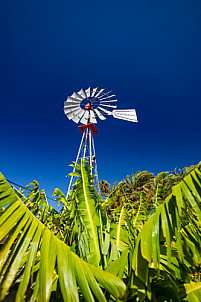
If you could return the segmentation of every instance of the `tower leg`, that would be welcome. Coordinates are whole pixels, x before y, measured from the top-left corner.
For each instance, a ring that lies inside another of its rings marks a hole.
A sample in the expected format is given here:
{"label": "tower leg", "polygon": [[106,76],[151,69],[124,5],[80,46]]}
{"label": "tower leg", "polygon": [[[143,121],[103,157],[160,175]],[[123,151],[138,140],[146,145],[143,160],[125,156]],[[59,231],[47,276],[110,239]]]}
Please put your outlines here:
{"label": "tower leg", "polygon": [[[80,163],[81,159],[87,160],[89,164],[89,165],[94,167],[94,168],[93,172],[91,167],[90,175],[95,174],[96,176],[94,180],[94,184],[99,191],[99,184],[97,171],[97,167],[95,150],[93,134],[94,134],[98,133],[94,125],[95,124],[89,124],[85,126],[79,126],[80,130],[82,130],[83,134],[82,137],[77,156],[76,161],[76,163]],[[74,176],[72,175],[70,180],[66,197],[68,198],[70,191],[72,187],[73,179]],[[74,167],[73,172],[75,172],[76,167]]]}
{"label": "tower leg", "polygon": [[84,133],[85,135],[84,148],[83,159],[85,160],[86,153],[87,149],[88,137],[88,133],[89,129],[87,129],[89,128],[85,129]]}
{"label": "tower leg", "polygon": [[91,172],[91,176],[92,174],[92,133],[90,128],[89,130],[89,152],[90,160]]}
{"label": "tower leg", "polygon": [[[76,163],[77,163],[79,158],[83,143],[83,141],[85,136],[85,132],[84,130],[81,141],[78,151],[78,153],[76,159]],[[67,192],[66,198],[68,198],[68,197],[71,187],[73,179],[74,176],[72,174],[70,181]],[[74,166],[73,172],[75,171],[75,167]]]}
{"label": "tower leg", "polygon": [[94,161],[94,166],[96,178],[97,188],[99,193],[100,188],[99,187],[99,181],[97,167],[96,155],[95,150],[94,139],[92,134],[92,145],[93,151],[94,157],[93,155]]}

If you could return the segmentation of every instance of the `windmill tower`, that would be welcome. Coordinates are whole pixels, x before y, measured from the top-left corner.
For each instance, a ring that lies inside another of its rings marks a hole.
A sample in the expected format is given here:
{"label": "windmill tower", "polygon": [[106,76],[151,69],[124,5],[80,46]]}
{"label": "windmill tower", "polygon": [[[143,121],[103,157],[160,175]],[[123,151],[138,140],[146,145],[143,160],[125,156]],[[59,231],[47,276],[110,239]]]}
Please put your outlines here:
{"label": "windmill tower", "polygon": [[[79,123],[84,124],[77,127],[82,131],[82,136],[75,163],[79,163],[83,159],[88,161],[90,165],[94,167],[94,172],[97,188],[99,185],[98,178],[96,157],[94,141],[94,135],[98,133],[98,132],[94,124],[97,123],[97,117],[102,120],[105,120],[107,115],[111,115],[115,118],[121,119],[133,122],[137,122],[137,117],[135,109],[121,110],[116,110],[117,106],[115,104],[117,101],[114,96],[110,91],[106,93],[103,89],[98,90],[98,88],[90,89],[90,87],[85,90],[81,89],[79,92],[75,92],[70,96],[67,99],[64,103],[64,111],[69,120]],[[68,187],[67,196],[68,197],[72,184],[73,180],[73,176],[71,176],[70,182]],[[93,172],[91,168],[91,175]],[[73,171],[75,171],[75,167]]]}

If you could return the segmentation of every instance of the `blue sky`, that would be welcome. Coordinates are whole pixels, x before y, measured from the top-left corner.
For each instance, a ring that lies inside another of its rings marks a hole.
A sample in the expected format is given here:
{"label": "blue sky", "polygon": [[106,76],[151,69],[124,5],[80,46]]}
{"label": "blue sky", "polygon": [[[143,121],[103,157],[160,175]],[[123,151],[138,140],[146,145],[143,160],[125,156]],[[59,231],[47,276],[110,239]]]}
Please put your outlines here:
{"label": "blue sky", "polygon": [[63,111],[63,103],[68,95],[83,88],[96,87],[112,90],[118,100],[118,109],[126,109],[135,108],[140,122],[137,124],[108,117],[106,121],[99,121],[97,128],[99,132],[95,137],[99,178],[107,180],[111,183],[118,181],[137,171],[147,170],[156,174],[162,171],[169,171],[198,163],[201,159],[201,40],[201,1],[169,0],[96,1],[42,0],[28,1],[0,0],[0,96],[1,100],[0,121],[1,146],[0,151],[0,171],[9,179],[24,186],[35,178],[50,197],[57,186],[66,193],[69,179],[65,177],[71,170],[68,165],[75,159],[81,138],[81,133],[74,122],[68,120]]}

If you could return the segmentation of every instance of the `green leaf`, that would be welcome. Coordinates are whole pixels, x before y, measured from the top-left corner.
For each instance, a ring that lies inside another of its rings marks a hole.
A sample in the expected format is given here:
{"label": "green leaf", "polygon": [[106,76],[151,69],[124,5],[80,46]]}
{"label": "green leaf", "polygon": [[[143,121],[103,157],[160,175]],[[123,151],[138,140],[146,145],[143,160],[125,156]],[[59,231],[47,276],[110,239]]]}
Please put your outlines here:
{"label": "green leaf", "polygon": [[99,216],[96,207],[97,206],[94,199],[93,200],[91,190],[93,190],[92,185],[89,181],[88,175],[86,170],[85,167],[85,163],[82,159],[81,162],[81,174],[82,180],[79,186],[78,192],[77,196],[79,201],[78,205],[84,225],[87,230],[89,239],[88,238],[89,244],[89,253],[87,257],[88,262],[96,266],[99,266],[101,256],[100,255],[99,241],[97,228],[100,224],[99,220]]}
{"label": "green leaf", "polygon": [[[35,283],[33,294],[30,301],[37,299],[44,302],[50,300],[53,283],[54,285],[54,291],[57,286],[55,279],[59,281],[62,296],[64,301],[79,301],[78,288],[86,301],[94,301],[96,297],[100,301],[105,301],[101,286],[105,289],[117,299],[123,299],[126,287],[124,283],[119,278],[114,275],[99,269],[83,261],[76,256],[65,243],[60,240],[37,219],[27,208],[16,194],[11,189],[2,174],[0,174],[0,189],[1,195],[7,202],[5,206],[9,205],[9,199],[13,204],[7,207],[5,211],[0,217],[0,230],[1,238],[6,239],[4,246],[1,260],[3,264],[0,274],[1,281],[0,288],[0,299],[3,300],[11,285],[15,283],[15,279],[19,277],[22,279],[17,291],[16,301],[23,301],[29,282],[32,286]],[[12,218],[15,222],[11,225],[7,223]]]}
{"label": "green leaf", "polygon": [[200,302],[201,292],[201,282],[191,282],[187,284],[184,284],[184,285],[186,292],[186,300],[189,302]]}

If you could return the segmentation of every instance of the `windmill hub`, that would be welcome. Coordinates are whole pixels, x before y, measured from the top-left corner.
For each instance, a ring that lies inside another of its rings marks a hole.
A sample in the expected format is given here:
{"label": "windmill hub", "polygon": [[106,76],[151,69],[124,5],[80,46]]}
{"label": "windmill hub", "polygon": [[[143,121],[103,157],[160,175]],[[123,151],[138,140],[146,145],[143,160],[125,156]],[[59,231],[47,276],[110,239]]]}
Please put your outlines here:
{"label": "windmill hub", "polygon": [[90,100],[87,105],[85,107],[86,110],[93,110],[92,104]]}

